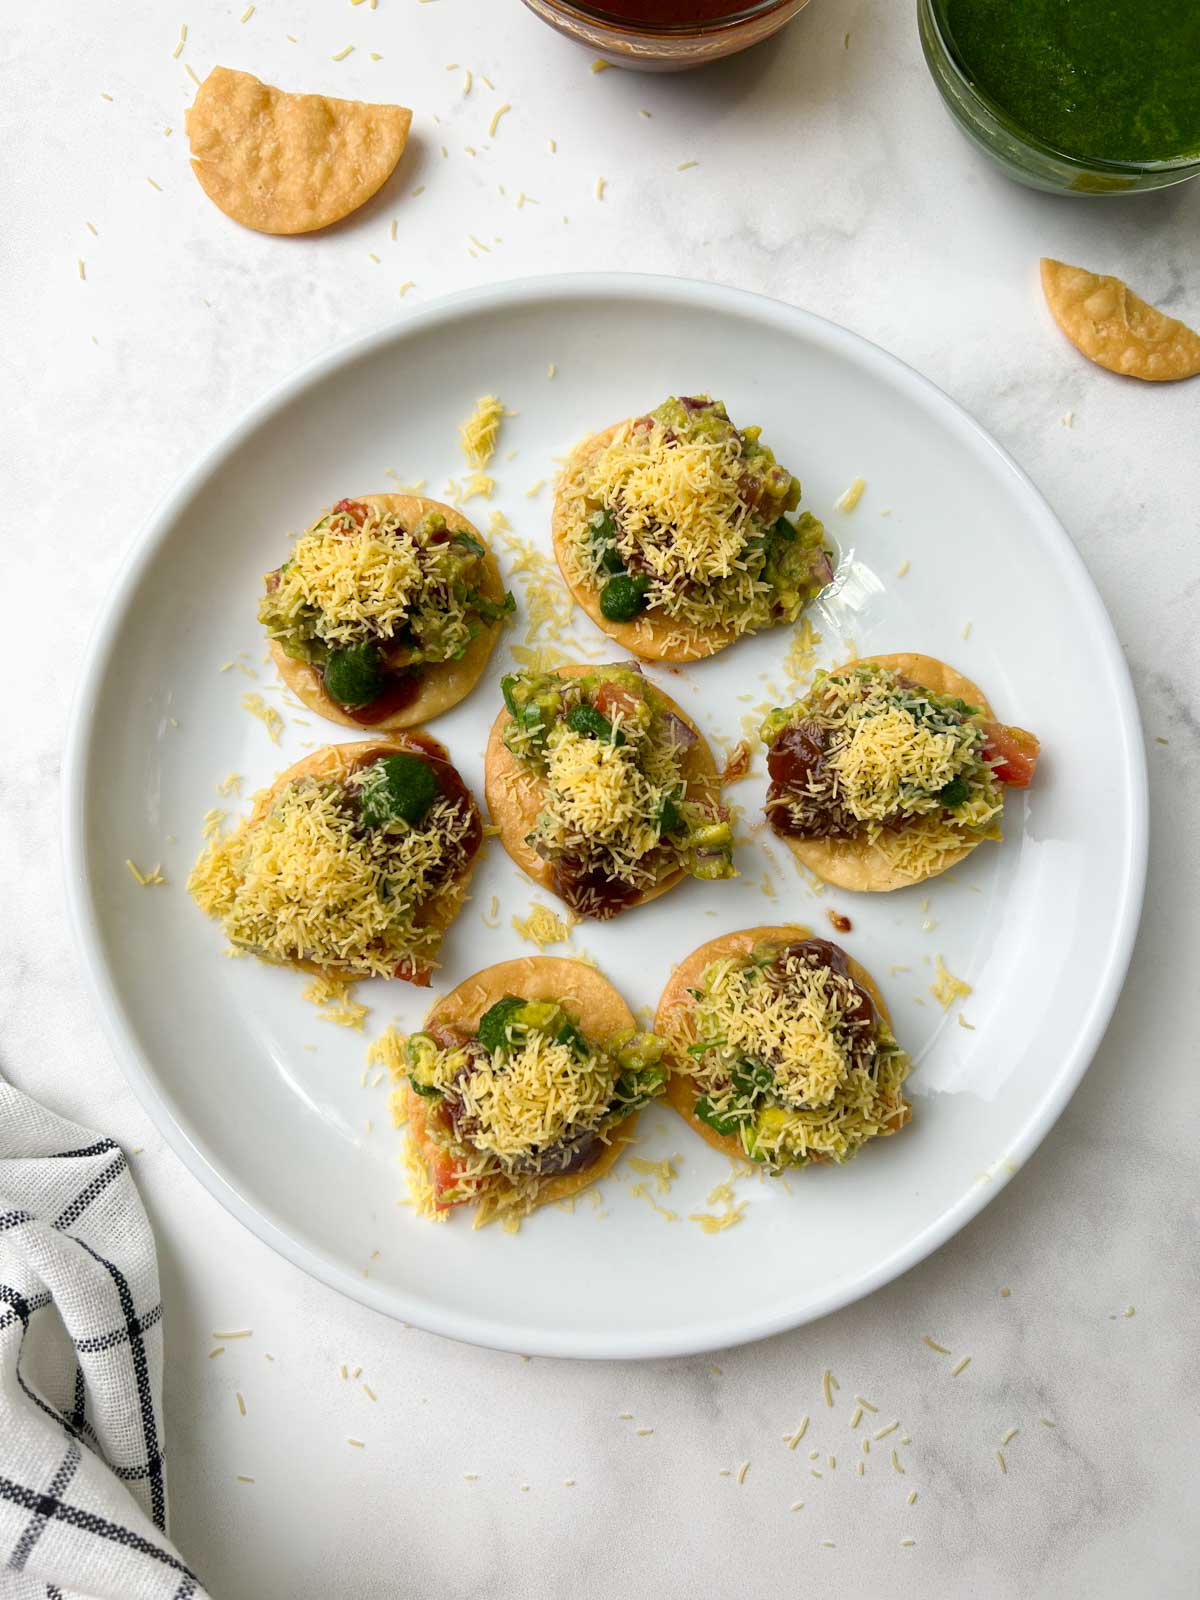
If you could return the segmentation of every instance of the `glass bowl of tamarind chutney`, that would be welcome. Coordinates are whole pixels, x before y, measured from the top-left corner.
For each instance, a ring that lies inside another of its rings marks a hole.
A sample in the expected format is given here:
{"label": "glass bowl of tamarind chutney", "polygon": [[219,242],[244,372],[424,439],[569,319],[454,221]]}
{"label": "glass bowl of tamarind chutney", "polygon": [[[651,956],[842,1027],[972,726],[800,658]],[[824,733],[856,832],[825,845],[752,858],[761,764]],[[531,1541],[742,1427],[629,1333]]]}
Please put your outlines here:
{"label": "glass bowl of tamarind chutney", "polygon": [[589,48],[608,64],[650,71],[684,70],[730,55],[770,37],[802,10],[809,0],[674,0],[537,0],[523,0],[527,7],[555,29]]}

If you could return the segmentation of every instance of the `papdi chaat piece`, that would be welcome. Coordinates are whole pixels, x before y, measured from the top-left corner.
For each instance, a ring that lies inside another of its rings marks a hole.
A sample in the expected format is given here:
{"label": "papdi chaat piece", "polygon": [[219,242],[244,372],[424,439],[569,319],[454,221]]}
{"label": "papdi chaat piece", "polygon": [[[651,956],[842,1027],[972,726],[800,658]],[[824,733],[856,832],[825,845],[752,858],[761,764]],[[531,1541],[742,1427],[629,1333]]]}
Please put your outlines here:
{"label": "papdi chaat piece", "polygon": [[631,652],[644,658],[685,661],[713,655],[741,636],[792,621],[833,576],[823,526],[808,512],[791,519],[800,498],[800,483],[760,440],[760,428],[736,428],[721,402],[702,396],[668,399],[652,413],[622,422],[584,440],[568,458],[558,482],[553,517],[554,553],[571,592],[597,625]]}
{"label": "papdi chaat piece", "polygon": [[647,680],[635,663],[591,667],[567,665],[551,673],[521,672],[501,679],[505,706],[493,726],[486,756],[485,779],[487,803],[505,849],[522,870],[559,895],[578,915],[604,920],[661,894],[688,875],[709,881],[734,876],[732,828],[720,800],[720,781],[708,744],[677,704]]}
{"label": "papdi chaat piece", "polygon": [[912,1114],[901,1089],[912,1064],[894,1037],[886,1005],[871,976],[840,948],[798,926],[759,927],[723,936],[701,946],[676,969],[660,1001],[655,1027],[667,1042],[668,1100],[709,1144],[733,1158],[757,1161],[773,1174],[815,1163],[848,1161],[869,1141],[901,1130]]}
{"label": "papdi chaat piece", "polygon": [[772,828],[786,839],[800,861],[823,880],[850,890],[888,891],[931,878],[959,861],[985,839],[999,839],[1005,788],[1031,784],[1041,748],[1034,734],[996,722],[979,687],[940,661],[916,653],[866,657],[816,676],[807,694],[789,707],[772,711],[761,728],[770,779],[765,811]]}
{"label": "papdi chaat piece", "polygon": [[231,832],[211,839],[189,877],[188,890],[202,910],[220,922],[232,948],[270,961],[330,975],[399,977],[420,986],[429,985],[444,932],[461,906],[484,832],[478,808],[441,744],[417,732],[381,740],[326,747],[288,769],[254,798],[252,813]]}
{"label": "papdi chaat piece", "polygon": [[413,495],[376,494],[339,502],[295,542],[290,558],[267,576],[258,614],[267,631],[274,659],[286,684],[310,709],[337,723],[391,730],[415,726],[454,706],[469,693],[484,669],[502,622],[515,605],[478,530],[454,508]]}
{"label": "papdi chaat piece", "polygon": [[474,1204],[477,1227],[497,1216],[519,1217],[542,1205],[572,1196],[607,1173],[632,1137],[637,1112],[663,1090],[662,1041],[637,1029],[632,1013],[615,989],[594,969],[578,961],[541,957],[505,962],[476,974],[431,1008],[424,1031],[392,1040],[382,1053],[398,1086],[392,1100],[396,1120],[407,1124],[409,1189],[421,1214],[440,1219],[454,1206]]}

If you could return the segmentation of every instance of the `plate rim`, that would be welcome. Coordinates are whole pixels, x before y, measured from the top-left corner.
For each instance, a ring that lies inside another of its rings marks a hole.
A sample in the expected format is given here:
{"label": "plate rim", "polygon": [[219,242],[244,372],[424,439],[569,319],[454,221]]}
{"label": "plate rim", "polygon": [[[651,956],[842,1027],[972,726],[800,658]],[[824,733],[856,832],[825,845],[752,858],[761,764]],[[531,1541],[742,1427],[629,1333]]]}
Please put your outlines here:
{"label": "plate rim", "polygon": [[[151,509],[122,559],[93,623],[68,721],[63,770],[62,861],[69,925],[111,1049],[138,1101],[176,1156],[214,1199],[263,1243],[320,1282],[369,1308],[461,1342],[523,1354],[581,1359],[650,1359],[706,1353],[772,1336],[821,1318],[870,1294],[912,1268],[960,1231],[995,1198],[1053,1128],[1092,1062],[1122,992],[1138,931],[1146,884],[1149,824],[1148,779],[1143,730],[1130,673],[1112,620],[1081,555],[1059,517],[1023,468],[965,408],[915,368],[855,331],[786,300],[731,285],[650,273],[586,272],[536,275],[450,293],[344,341],[298,366],[225,426]],[[243,1198],[235,1183],[201,1150],[158,1086],[154,1066],[139,1046],[101,949],[98,918],[88,871],[85,792],[104,663],[116,647],[131,595],[183,509],[255,430],[332,373],[378,350],[464,316],[550,300],[565,304],[594,298],[647,299],[742,313],[789,326],[889,374],[966,434],[1014,480],[1020,493],[1040,509],[1047,536],[1073,573],[1078,600],[1090,613],[1112,672],[1129,815],[1128,851],[1115,876],[1122,886],[1108,956],[1072,1050],[1051,1088],[1026,1116],[993,1183],[973,1183],[929,1224],[869,1270],[801,1305],[752,1315],[719,1316],[677,1331],[602,1333],[517,1328],[482,1315],[429,1306],[355,1276],[321,1250],[295,1239],[270,1214]]]}

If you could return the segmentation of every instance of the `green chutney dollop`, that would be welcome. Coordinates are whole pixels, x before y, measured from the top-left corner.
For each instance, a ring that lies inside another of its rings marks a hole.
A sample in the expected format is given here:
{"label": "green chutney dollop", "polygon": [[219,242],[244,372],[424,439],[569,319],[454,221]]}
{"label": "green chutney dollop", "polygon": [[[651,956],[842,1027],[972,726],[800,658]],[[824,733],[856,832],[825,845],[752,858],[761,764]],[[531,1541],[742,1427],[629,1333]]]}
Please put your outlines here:
{"label": "green chutney dollop", "polygon": [[1157,161],[1200,154],[1200,0],[943,0],[943,10],[952,43],[971,80],[1029,134],[1070,156],[1125,162]]}

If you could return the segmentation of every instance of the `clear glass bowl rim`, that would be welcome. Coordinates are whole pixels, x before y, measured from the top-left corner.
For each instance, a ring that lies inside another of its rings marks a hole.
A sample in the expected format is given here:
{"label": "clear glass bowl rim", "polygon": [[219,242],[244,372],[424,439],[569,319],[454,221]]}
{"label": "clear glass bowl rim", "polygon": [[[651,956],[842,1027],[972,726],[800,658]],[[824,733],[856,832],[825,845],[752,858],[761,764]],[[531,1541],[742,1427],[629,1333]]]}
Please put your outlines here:
{"label": "clear glass bowl rim", "polygon": [[1163,160],[1122,161],[1099,157],[1086,157],[1067,152],[1041,139],[1024,127],[975,83],[954,47],[943,14],[945,0],[918,0],[936,37],[944,62],[954,74],[965,94],[977,100],[998,123],[1015,139],[1035,151],[1080,171],[1131,177],[1143,174],[1165,173],[1200,166],[1200,151]]}
{"label": "clear glass bowl rim", "polygon": [[585,0],[540,0],[551,10],[569,19],[574,17],[640,37],[703,37],[770,14],[774,10],[783,9],[792,0],[757,0],[728,15],[700,22],[664,23],[644,22],[606,10],[601,0],[591,5]]}

